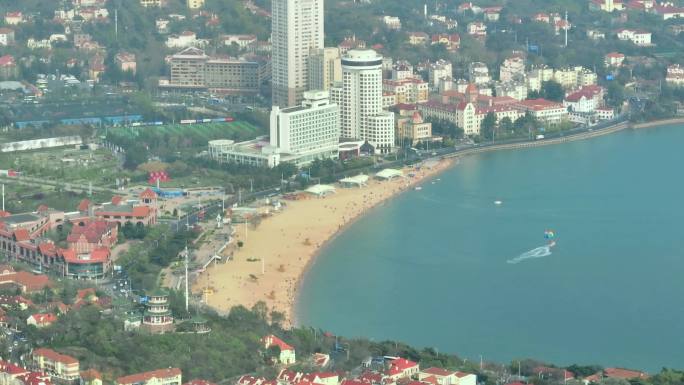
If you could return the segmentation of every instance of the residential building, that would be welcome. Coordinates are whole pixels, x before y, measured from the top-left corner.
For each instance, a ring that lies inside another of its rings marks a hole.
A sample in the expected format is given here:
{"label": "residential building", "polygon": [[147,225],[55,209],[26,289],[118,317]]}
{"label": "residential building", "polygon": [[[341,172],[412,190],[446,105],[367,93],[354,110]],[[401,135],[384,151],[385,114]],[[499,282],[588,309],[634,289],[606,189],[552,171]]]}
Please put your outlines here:
{"label": "residential building", "polygon": [[416,77],[414,73],[414,67],[407,61],[401,60],[403,61],[398,61],[392,64],[391,71],[391,80],[397,80],[412,79]]}
{"label": "residential building", "polygon": [[203,7],[204,5],[204,0],[187,0],[187,7],[190,9],[195,10]]}
{"label": "residential building", "polygon": [[452,34],[437,34],[431,36],[431,45],[441,44],[445,46],[447,50],[454,51],[460,47],[460,43],[461,39],[459,34],[456,33]]}
{"label": "residential building", "polygon": [[18,11],[14,12],[6,12],[4,20],[6,25],[17,25],[23,22],[23,16],[22,12]]}
{"label": "residential building", "polygon": [[116,379],[116,385],[182,385],[182,373],[180,369],[176,368],[167,368],[124,376]]}
{"label": "residential building", "polygon": [[481,62],[474,62],[469,64],[468,73],[469,81],[478,85],[483,84],[489,83],[491,79],[490,77],[488,68],[486,64]]}
{"label": "residential building", "polygon": [[[148,298],[145,304],[146,307],[143,315],[142,326],[144,329],[151,333],[165,333],[173,330],[173,325],[174,319],[169,306],[168,292],[162,290],[158,290],[147,295]],[[121,382],[119,378],[116,383],[121,384],[128,384],[131,382]],[[181,383],[180,376],[177,379],[179,384]],[[170,377],[174,379],[175,382],[175,375]],[[167,385],[166,381],[162,382]]]}
{"label": "residential building", "polygon": [[304,92],[310,89],[308,83],[308,68],[307,63],[312,50],[324,48],[324,27],[323,0],[272,0],[272,33],[271,37],[272,49],[272,105],[282,107],[296,106],[301,102]]}
{"label": "residential building", "polygon": [[624,9],[623,0],[590,0],[589,4],[591,9],[604,11],[609,12],[619,11]]}
{"label": "residential building", "polygon": [[483,13],[484,19],[486,22],[495,22],[499,21],[501,12],[503,8],[504,7],[498,6],[494,6],[490,7],[486,7],[483,9]]}
{"label": "residential building", "polygon": [[280,351],[278,359],[278,362],[285,365],[294,364],[296,361],[296,353],[294,348],[286,343],[282,340],[274,335],[269,335],[263,337],[261,341],[265,349],[268,349],[273,346],[277,346]]}
{"label": "residential building", "polygon": [[667,84],[677,86],[684,86],[684,67],[678,64],[674,64],[667,67],[666,80],[665,78]]}
{"label": "residential building", "polygon": [[621,29],[616,32],[618,40],[629,41],[638,46],[649,46],[652,44],[651,37],[652,36],[651,32],[646,31],[642,30],[630,29]]}
{"label": "residential building", "polygon": [[621,53],[616,52],[612,52],[607,54],[606,54],[604,58],[604,62],[606,67],[621,67],[623,64],[625,59],[625,55]]}
{"label": "residential building", "polygon": [[419,381],[428,382],[438,385],[476,385],[476,375],[457,371],[452,371],[441,368],[432,367],[427,369],[421,370],[418,376]]}
{"label": "residential building", "polygon": [[148,7],[155,7],[159,8],[164,7],[166,6],[167,0],[140,0],[140,5],[147,8]]}
{"label": "residential building", "polygon": [[119,52],[115,57],[115,61],[119,68],[123,72],[130,72],[135,75],[137,66],[136,63],[136,55],[128,52]]}
{"label": "residential building", "polygon": [[542,99],[531,99],[518,102],[515,106],[516,108],[524,113],[529,113],[541,123],[556,124],[562,123],[568,119],[568,110],[563,104]]}
{"label": "residential building", "polygon": [[79,385],[103,385],[102,376],[100,372],[94,369],[88,369],[80,373],[80,378]]}
{"label": "residential building", "polygon": [[654,4],[653,8],[656,14],[660,15],[664,20],[684,18],[684,7],[680,7],[676,6],[671,3],[663,3],[661,4]]}
{"label": "residential building", "polygon": [[572,112],[587,113],[594,113],[596,109],[603,106],[604,89],[600,86],[593,85],[589,86],[586,86],[566,96],[563,101],[563,105]]}
{"label": "residential building", "polygon": [[224,93],[239,94],[253,94],[257,93],[262,80],[259,72],[261,67],[260,63],[254,60],[238,59],[223,57],[214,57],[206,55],[204,51],[191,47],[169,57],[170,76],[167,82],[160,82],[160,87],[184,90],[201,90],[206,89]]}
{"label": "residential building", "polygon": [[382,20],[385,25],[388,29],[398,30],[401,29],[401,21],[399,17],[389,16],[383,16]]}
{"label": "residential building", "polygon": [[409,378],[413,376],[418,374],[420,368],[418,363],[402,358],[398,358],[390,361],[389,364],[389,369],[387,373],[389,377],[395,380],[399,378]]}
{"label": "residential building", "polygon": [[13,56],[9,55],[5,55],[0,57],[0,79],[8,80],[9,79],[15,79],[18,75],[18,68],[15,60]]}
{"label": "residential building", "polygon": [[325,48],[316,48],[310,54],[308,65],[308,83],[311,90],[328,90],[336,83],[342,81],[342,74],[340,50],[336,47],[327,47]]}
{"label": "residential building", "polygon": [[32,293],[41,291],[50,286],[51,285],[48,275],[39,274],[35,274],[25,271],[15,271],[10,265],[2,266],[2,271],[0,271],[0,289],[18,289],[23,293]]}
{"label": "residential building", "polygon": [[230,46],[236,44],[241,50],[245,50],[254,51],[256,47],[258,41],[256,35],[234,34],[229,35],[221,35],[219,38],[220,42],[221,40],[225,46]]}
{"label": "residential building", "polygon": [[425,45],[429,39],[429,35],[427,33],[423,32],[409,32],[408,35],[408,43],[411,45]]}
{"label": "residential building", "polygon": [[452,79],[453,71],[452,63],[445,60],[441,59],[436,62],[430,64],[428,71],[428,78],[430,87],[437,88],[441,79]]}
{"label": "residential building", "polygon": [[354,49],[366,49],[366,42],[362,40],[356,38],[355,34],[354,36],[345,38],[338,46],[340,50],[340,56],[345,55],[349,50]]}
{"label": "residential building", "polygon": [[487,31],[487,27],[484,23],[480,22],[472,22],[467,25],[467,33],[472,37],[478,39],[483,39],[486,37]]}
{"label": "residential building", "polygon": [[429,94],[428,83],[418,78],[406,78],[401,80],[395,80],[387,79],[383,80],[383,92],[393,94],[396,96],[396,103],[403,104],[409,104],[422,103],[428,100]]}
{"label": "residential building", "polygon": [[57,321],[57,316],[51,313],[37,313],[29,316],[26,321],[27,325],[32,325],[37,328],[41,328],[49,326],[53,323]]}
{"label": "residential building", "polygon": [[31,354],[31,364],[35,369],[64,381],[73,381],[79,379],[80,375],[79,370],[79,361],[75,358],[55,351],[47,348],[37,348]]}
{"label": "residential building", "polygon": [[4,27],[0,28],[0,46],[9,46],[14,44],[15,39],[15,35],[14,30],[13,30],[9,28]]}
{"label": "residential building", "polygon": [[506,58],[502,63],[500,67],[499,76],[500,81],[504,82],[508,82],[517,79],[524,79],[525,73],[525,58],[523,53],[518,51],[514,53],[511,57]]}
{"label": "residential building", "polygon": [[586,33],[588,38],[592,40],[601,40],[605,39],[605,33],[601,31],[593,29],[588,29]]}
{"label": "residential building", "polygon": [[243,164],[258,167],[275,167],[282,161],[289,161],[285,154],[279,153],[277,148],[270,145],[270,138],[263,136],[250,141],[240,142],[224,139],[212,140],[208,142],[208,153],[210,158],[220,163],[232,163]]}
{"label": "residential building", "polygon": [[271,111],[270,132],[270,144],[282,152],[296,155],[298,159],[297,164],[308,163],[316,159],[337,158],[340,133],[339,114],[339,109],[337,105],[329,102],[329,93],[325,91],[309,91],[304,93],[304,100],[300,106],[281,109],[275,105]]}
{"label": "residential building", "polygon": [[197,39],[196,33],[191,31],[184,31],[178,35],[170,35],[167,39],[165,45],[169,48],[179,48],[198,47],[202,47],[206,45],[207,41],[205,40]]}
{"label": "residential building", "polygon": [[497,97],[510,97],[517,100],[523,100],[527,98],[528,94],[528,89],[526,83],[522,81],[509,81],[507,82],[496,82],[494,86],[494,90]]}
{"label": "residential building", "polygon": [[565,90],[572,90],[584,86],[596,84],[597,80],[597,75],[592,71],[580,66],[571,67],[558,69],[553,72],[553,80],[559,83]]}
{"label": "residential building", "polygon": [[383,99],[382,76],[382,57],[373,50],[350,50],[342,59],[343,81],[331,89],[332,100],[340,107],[340,118],[341,136],[345,138],[366,140],[373,146],[378,153],[385,154],[392,151],[394,144],[394,114],[382,110]]}

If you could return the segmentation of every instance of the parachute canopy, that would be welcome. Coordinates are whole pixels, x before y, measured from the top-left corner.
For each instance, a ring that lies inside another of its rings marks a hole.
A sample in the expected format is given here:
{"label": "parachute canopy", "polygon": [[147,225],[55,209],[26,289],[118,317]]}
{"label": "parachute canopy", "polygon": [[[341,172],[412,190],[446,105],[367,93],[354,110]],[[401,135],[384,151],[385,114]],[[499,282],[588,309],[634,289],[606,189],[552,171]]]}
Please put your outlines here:
{"label": "parachute canopy", "polygon": [[552,239],[556,236],[555,235],[554,231],[550,230],[545,230],[544,234],[544,238],[547,239]]}

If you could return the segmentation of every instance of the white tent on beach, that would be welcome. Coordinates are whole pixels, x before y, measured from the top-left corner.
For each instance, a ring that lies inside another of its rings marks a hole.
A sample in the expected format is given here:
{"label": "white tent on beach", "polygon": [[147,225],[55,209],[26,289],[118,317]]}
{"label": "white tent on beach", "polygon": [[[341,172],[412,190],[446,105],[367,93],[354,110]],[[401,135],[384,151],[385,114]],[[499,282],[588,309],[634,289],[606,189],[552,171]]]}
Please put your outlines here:
{"label": "white tent on beach", "polygon": [[362,187],[367,185],[367,182],[369,178],[368,176],[363,174],[361,174],[351,177],[347,177],[340,180],[339,182],[342,186],[347,187]]}
{"label": "white tent on beach", "polygon": [[393,179],[397,177],[403,177],[403,172],[400,170],[388,168],[382,170],[375,174],[377,178],[385,180],[389,180]]}
{"label": "white tent on beach", "polygon": [[336,191],[335,187],[328,185],[317,184],[312,186],[311,186],[304,191],[308,193],[314,195],[318,197],[323,197],[336,192]]}

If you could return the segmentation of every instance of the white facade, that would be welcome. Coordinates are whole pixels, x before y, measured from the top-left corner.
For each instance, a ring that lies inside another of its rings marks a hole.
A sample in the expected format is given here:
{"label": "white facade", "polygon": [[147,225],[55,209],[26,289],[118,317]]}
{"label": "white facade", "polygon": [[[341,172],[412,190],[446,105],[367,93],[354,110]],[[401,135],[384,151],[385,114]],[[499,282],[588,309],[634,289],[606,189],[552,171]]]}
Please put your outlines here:
{"label": "white facade", "polygon": [[295,106],[303,99],[303,92],[309,90],[308,79],[308,59],[312,49],[319,49],[324,47],[324,29],[323,0],[272,0],[272,83],[273,87],[272,98],[272,104],[282,107]]}
{"label": "white facade", "polygon": [[491,80],[488,69],[487,65],[484,63],[478,62],[474,62],[469,65],[469,82],[477,84],[483,84],[487,83]]}
{"label": "white facade", "polygon": [[617,32],[617,38],[626,41],[630,41],[634,44],[638,46],[650,46],[652,43],[651,38],[652,34],[650,32],[639,30],[623,29],[618,31]]}
{"label": "white facade", "polygon": [[517,78],[524,78],[525,74],[525,62],[524,58],[520,55],[515,55],[504,60],[500,67],[499,76],[500,81],[505,82],[511,81]]}
{"label": "white facade", "polygon": [[328,47],[321,49],[313,49],[310,55],[308,63],[308,80],[310,89],[315,90],[327,90],[335,84],[342,81],[341,57],[340,56],[339,48],[335,47]]}
{"label": "white facade", "polygon": [[340,133],[338,105],[329,102],[329,94],[325,91],[310,91],[304,93],[304,100],[301,106],[282,109],[276,106],[272,108],[270,123],[270,145],[277,148],[282,152],[295,155],[300,159],[299,163],[311,161],[317,158],[337,158]]}
{"label": "white facade", "polygon": [[429,76],[429,82],[430,86],[434,88],[438,88],[441,79],[451,79],[453,71],[452,63],[448,61],[444,60],[440,60],[434,63],[431,63],[428,72]]}
{"label": "white facade", "polygon": [[342,83],[337,85],[331,91],[332,98],[340,108],[340,124],[342,137],[366,140],[380,153],[387,153],[391,151],[394,144],[394,114],[382,110],[383,104],[382,57],[373,50],[350,50],[342,59],[342,68],[343,76]]}

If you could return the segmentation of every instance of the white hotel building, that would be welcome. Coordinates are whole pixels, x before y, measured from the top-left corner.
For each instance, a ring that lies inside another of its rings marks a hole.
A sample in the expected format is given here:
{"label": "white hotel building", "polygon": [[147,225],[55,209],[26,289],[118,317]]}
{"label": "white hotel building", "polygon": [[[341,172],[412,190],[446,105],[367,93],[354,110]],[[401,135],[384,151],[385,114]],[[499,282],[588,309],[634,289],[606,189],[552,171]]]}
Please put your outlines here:
{"label": "white hotel building", "polygon": [[237,143],[226,139],[210,141],[208,151],[210,158],[222,163],[236,163],[262,167],[274,167],[283,162],[288,162],[300,166],[306,165],[316,159],[337,158],[340,133],[339,114],[338,105],[330,103],[327,91],[308,91],[303,94],[304,100],[300,106],[281,109],[275,105],[271,113],[269,138],[261,137],[249,141]]}
{"label": "white hotel building", "polygon": [[341,136],[345,138],[366,140],[374,147],[376,153],[386,154],[392,151],[395,142],[394,135],[394,114],[383,110],[382,56],[372,50],[360,50],[352,49],[342,59],[342,82],[331,89],[331,96],[333,100],[340,108],[340,120]]}
{"label": "white hotel building", "polygon": [[304,93],[304,100],[301,106],[281,109],[275,105],[272,110],[270,120],[270,145],[277,148],[282,152],[297,155],[297,163],[307,163],[319,158],[337,158],[340,133],[339,114],[338,105],[329,102],[329,93],[325,91],[309,91]]}

